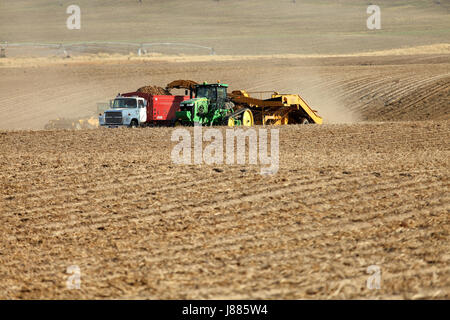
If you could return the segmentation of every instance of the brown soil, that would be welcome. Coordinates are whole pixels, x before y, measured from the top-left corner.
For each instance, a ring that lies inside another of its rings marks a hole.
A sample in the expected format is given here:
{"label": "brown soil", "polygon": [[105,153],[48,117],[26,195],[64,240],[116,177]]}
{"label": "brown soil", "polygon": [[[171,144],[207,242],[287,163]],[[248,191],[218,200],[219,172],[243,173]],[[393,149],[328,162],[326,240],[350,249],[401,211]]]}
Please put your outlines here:
{"label": "brown soil", "polygon": [[[2,0],[0,4],[0,40],[22,45],[9,45],[0,61],[0,271],[0,298],[13,299],[139,298],[154,299],[334,299],[350,298],[450,299],[450,107],[449,1],[376,0],[382,11],[382,30],[366,30],[368,0],[287,1],[259,0],[204,1],[115,1],[109,5],[99,1],[78,0],[82,13],[82,29],[66,30],[66,3],[46,1]],[[149,83],[158,92],[173,79],[229,83],[231,90],[297,92],[324,118],[325,125],[289,126],[280,127],[280,169],[275,176],[261,176],[259,166],[174,165],[170,157],[172,128],[69,130],[41,130],[49,120],[60,118],[85,118],[97,113],[96,103],[106,103],[120,92],[131,92]],[[77,264],[81,270],[81,290],[66,289],[67,267]],[[368,266],[381,267],[381,290],[367,289]],[[148,48],[147,56],[136,57],[138,46],[110,47],[107,42],[162,43]],[[30,43],[61,43],[72,58],[67,58],[62,48],[26,46]]]}
{"label": "brown soil", "polygon": [[[404,56],[294,58],[192,62],[142,61],[63,64],[1,68],[0,107],[7,116],[0,119],[0,127],[8,129],[38,129],[59,114],[77,116],[91,111],[96,102],[106,101],[118,92],[132,91],[144,83],[164,85],[172,80],[185,78],[211,82],[218,80],[231,84],[231,90],[298,92],[325,118],[326,125],[288,126],[280,127],[280,170],[275,176],[260,176],[258,166],[177,166],[170,161],[172,128],[63,131],[0,131],[0,298],[146,298],[150,299],[189,298],[295,299],[300,298],[450,298],[449,194],[450,124],[449,108],[450,64],[448,55],[427,54]],[[381,267],[381,290],[366,289],[367,269],[371,264]],[[77,264],[81,269],[81,290],[68,290],[66,268]]]}
{"label": "brown soil", "polygon": [[[449,99],[450,75],[450,54],[417,54],[402,56],[359,56],[341,57],[252,59],[246,60],[208,60],[191,62],[186,58],[180,62],[159,60],[141,61],[116,60],[103,62],[99,60],[62,63],[58,60],[51,64],[1,67],[0,72],[0,110],[9,116],[0,118],[0,129],[42,129],[50,119],[85,117],[96,113],[96,103],[107,102],[119,92],[131,92],[147,83],[163,87],[175,79],[192,79],[198,81],[230,83],[230,91],[242,89],[250,92],[271,90],[286,93],[298,93],[329,123],[354,123],[362,120],[369,121],[429,120],[450,119]],[[172,94],[180,94],[175,89]],[[260,94],[251,94],[257,98]]]}
{"label": "brown soil", "polygon": [[137,92],[150,94],[153,95],[170,95],[170,92],[165,89],[164,88],[152,85],[148,86],[145,86],[138,89]]}
{"label": "brown soil", "polygon": [[[1,132],[0,137],[0,186],[1,215],[0,298],[134,298],[162,299],[239,298],[291,299],[304,298],[450,298],[449,193],[450,121],[428,121],[423,122],[371,123],[347,125],[301,126],[285,126],[280,129],[280,170],[275,176],[260,176],[258,166],[179,166],[171,163],[171,128],[65,131],[35,131]],[[66,267],[77,264],[81,269],[81,290],[69,290],[65,288]],[[380,266],[382,273],[381,290],[366,289],[367,269],[371,264]]]}

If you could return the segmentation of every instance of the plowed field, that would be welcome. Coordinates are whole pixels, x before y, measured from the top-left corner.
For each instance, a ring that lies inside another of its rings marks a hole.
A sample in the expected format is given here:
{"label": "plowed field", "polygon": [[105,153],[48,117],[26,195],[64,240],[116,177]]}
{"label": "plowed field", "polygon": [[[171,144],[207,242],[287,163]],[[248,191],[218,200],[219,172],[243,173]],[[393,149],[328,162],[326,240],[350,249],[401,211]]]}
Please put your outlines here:
{"label": "plowed field", "polygon": [[[283,1],[263,0],[191,1],[105,1],[77,0],[81,13],[80,30],[67,29],[69,1],[1,0],[0,13],[0,83],[0,299],[184,299],[392,299],[450,299],[450,18],[450,1],[414,0],[377,0],[381,15],[381,29],[368,30],[368,0]],[[265,91],[300,94],[324,119],[324,125],[280,126],[279,170],[275,175],[263,176],[258,165],[176,165],[171,160],[173,128],[66,130],[42,130],[49,121],[58,118],[79,119],[98,115],[96,103],[106,103],[117,95],[146,86],[163,86],[176,79],[229,83],[231,90]],[[67,288],[71,265],[80,269],[80,290]],[[380,278],[380,289],[368,288],[366,280]],[[145,44],[146,54],[137,57],[137,49]],[[379,274],[367,273],[378,268]]]}
{"label": "plowed field", "polygon": [[[450,298],[450,189],[450,99],[450,60],[447,46],[441,45],[425,54],[414,48],[407,55],[385,54],[304,57],[298,56],[251,57],[237,56],[86,59],[5,59],[0,66],[0,202],[0,298],[105,298],[188,299],[407,298]],[[174,79],[230,83],[230,90],[273,91],[301,94],[325,120],[324,126],[285,126],[280,128],[280,169],[274,176],[262,176],[258,165],[174,165],[171,160],[171,128],[116,129],[40,131],[49,120],[59,117],[75,118],[96,114],[95,103],[108,101],[119,92],[128,92],[147,85],[163,86]],[[74,265],[81,269],[81,285],[79,291],[66,288],[67,268]],[[380,267],[381,287],[377,290],[367,289],[367,268],[374,265]]]}
{"label": "plowed field", "polygon": [[[170,160],[172,128],[164,128],[70,131],[33,131],[1,132],[0,137],[1,232],[0,267],[0,298],[192,298],[267,298],[450,298],[449,185],[450,122],[444,121],[343,124],[317,126],[287,126],[280,129],[280,169],[275,176],[261,176],[258,166],[173,165]],[[381,267],[381,290],[370,290],[366,288],[367,268],[370,264]],[[81,271],[81,290],[68,290],[66,268],[77,264]]]}
{"label": "plowed field", "polygon": [[231,62],[218,56],[216,62],[207,56],[203,62],[190,62],[188,57],[181,62],[160,60],[126,61],[69,61],[65,63],[57,60],[49,65],[15,65],[0,67],[0,111],[8,115],[0,118],[0,129],[42,129],[48,121],[60,117],[70,118],[88,117],[96,113],[96,103],[109,101],[120,92],[132,92],[145,85],[164,86],[175,79],[215,82],[219,80],[230,85],[230,90],[244,89],[251,92],[274,91],[289,93],[300,93],[324,118],[326,123],[352,123],[360,121],[450,120],[450,54],[423,54],[422,55],[390,56],[299,58],[248,59],[236,57]]}

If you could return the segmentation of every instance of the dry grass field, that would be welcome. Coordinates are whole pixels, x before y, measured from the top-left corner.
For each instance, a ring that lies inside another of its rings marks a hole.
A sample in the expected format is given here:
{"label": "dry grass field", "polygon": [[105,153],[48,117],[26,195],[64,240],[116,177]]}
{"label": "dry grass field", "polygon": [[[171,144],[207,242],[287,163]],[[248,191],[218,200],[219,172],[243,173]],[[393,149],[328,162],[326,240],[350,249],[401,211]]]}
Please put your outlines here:
{"label": "dry grass field", "polygon": [[[185,42],[214,47],[218,55],[210,56],[200,52],[156,52],[144,57],[128,54],[77,52],[69,60],[50,52],[7,49],[7,58],[0,59],[0,266],[0,299],[9,299],[353,299],[450,299],[450,92],[449,1],[378,1],[383,11],[383,30],[372,32],[366,29],[366,1],[270,1],[146,1],[140,6],[137,1],[78,1],[83,10],[83,29],[73,33],[65,28],[67,1],[41,1],[39,6],[24,0],[0,1],[0,42],[84,42],[88,41]],[[175,79],[230,83],[230,89],[300,93],[324,119],[325,125],[291,125],[280,127],[280,165],[277,175],[262,176],[258,165],[175,165],[171,160],[173,128],[69,130],[42,130],[47,121],[60,117],[76,118],[96,113],[95,104],[149,84],[162,86]],[[67,266],[78,265],[81,271],[81,290],[66,288]],[[373,264],[381,267],[381,290],[367,289],[367,268]]]}
{"label": "dry grass field", "polygon": [[[29,0],[1,0],[0,5],[0,41],[16,42],[63,43],[107,42],[112,41],[143,43],[175,42],[195,44],[214,48],[217,54],[273,54],[288,53],[303,54],[352,53],[448,42],[450,29],[450,2],[446,0],[377,0],[376,4],[380,6],[382,15],[382,30],[369,31],[366,26],[367,15],[366,10],[371,1],[359,0],[302,0],[295,3],[291,0],[188,0],[142,0],[142,5],[136,0],[76,0],[81,9],[81,29],[75,31],[66,29],[66,8],[75,2],[71,0],[41,0],[31,5]],[[187,54],[209,54],[208,50],[186,49]],[[155,47],[154,51],[164,50],[176,54],[180,48]]]}

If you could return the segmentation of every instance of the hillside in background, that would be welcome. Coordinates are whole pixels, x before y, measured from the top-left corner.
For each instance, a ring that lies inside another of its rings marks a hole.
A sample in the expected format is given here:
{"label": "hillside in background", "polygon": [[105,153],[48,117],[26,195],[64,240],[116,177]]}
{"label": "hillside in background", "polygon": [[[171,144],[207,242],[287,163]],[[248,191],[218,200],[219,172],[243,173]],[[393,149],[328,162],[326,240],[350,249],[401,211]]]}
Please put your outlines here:
{"label": "hillside in background", "polygon": [[[190,43],[214,48],[217,54],[328,53],[350,53],[448,42],[450,35],[450,1],[423,0],[419,1],[394,1],[380,0],[375,3],[381,7],[383,29],[372,31],[366,28],[367,15],[366,10],[371,1],[292,1],[252,0],[248,1],[232,0],[193,0],[189,1],[169,0],[142,1],[134,0],[109,0],[103,1],[81,0],[76,2],[81,8],[81,30],[70,30],[66,29],[67,8],[73,1],[43,0],[39,1],[19,0],[1,0],[0,5],[0,41],[17,42],[52,42],[61,43],[99,41],[150,42],[167,42]],[[201,49],[186,49],[180,51],[187,54],[209,53]],[[155,52],[167,50],[179,53],[181,48],[154,47]]]}

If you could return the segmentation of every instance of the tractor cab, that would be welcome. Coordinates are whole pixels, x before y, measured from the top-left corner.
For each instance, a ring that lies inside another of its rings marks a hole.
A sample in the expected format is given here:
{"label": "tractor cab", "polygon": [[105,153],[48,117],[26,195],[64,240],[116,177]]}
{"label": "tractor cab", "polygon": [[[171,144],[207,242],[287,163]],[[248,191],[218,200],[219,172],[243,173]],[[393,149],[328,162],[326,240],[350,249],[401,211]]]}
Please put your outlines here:
{"label": "tractor cab", "polygon": [[225,103],[227,100],[227,91],[228,85],[219,83],[215,84],[209,84],[205,82],[202,84],[196,85],[195,89],[196,97],[199,98],[204,98],[208,99],[210,108],[213,109],[218,109],[223,108]]}
{"label": "tractor cab", "polygon": [[184,124],[191,125],[195,123],[212,125],[213,124],[221,124],[224,116],[233,111],[234,104],[227,99],[227,91],[228,85],[219,83],[212,84],[204,83],[195,85],[194,89],[195,93],[195,98],[185,101],[180,104],[180,111],[176,112],[176,116],[180,124]]}

